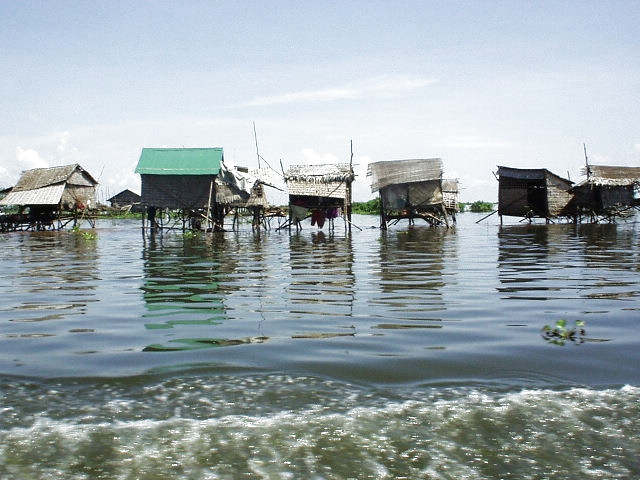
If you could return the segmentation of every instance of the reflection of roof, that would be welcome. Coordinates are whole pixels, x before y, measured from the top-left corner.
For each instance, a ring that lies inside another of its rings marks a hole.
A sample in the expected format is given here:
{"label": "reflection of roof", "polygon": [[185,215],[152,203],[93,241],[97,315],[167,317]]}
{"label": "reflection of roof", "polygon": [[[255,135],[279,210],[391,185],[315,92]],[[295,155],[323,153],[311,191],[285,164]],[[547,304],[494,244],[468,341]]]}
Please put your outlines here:
{"label": "reflection of roof", "polygon": [[219,173],[221,164],[223,160],[223,148],[143,148],[138,164],[135,170],[135,173],[157,175],[216,175]]}
{"label": "reflection of roof", "polygon": [[640,167],[607,166],[595,165],[589,165],[583,168],[583,173],[589,177],[579,185],[587,183],[591,184],[617,186],[626,186],[634,184],[640,184]]}
{"label": "reflection of roof", "polygon": [[442,177],[442,160],[438,158],[420,159],[398,160],[374,162],[369,164],[368,169],[367,176],[371,176],[371,188],[372,194],[387,186],[401,184],[422,182],[434,180],[440,180]]}

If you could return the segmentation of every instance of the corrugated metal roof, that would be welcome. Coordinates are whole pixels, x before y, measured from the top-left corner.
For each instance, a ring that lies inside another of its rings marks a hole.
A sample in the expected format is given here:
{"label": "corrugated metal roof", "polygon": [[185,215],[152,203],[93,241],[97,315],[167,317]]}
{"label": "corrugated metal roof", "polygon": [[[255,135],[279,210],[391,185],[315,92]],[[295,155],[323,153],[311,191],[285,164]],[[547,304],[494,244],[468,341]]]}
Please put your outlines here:
{"label": "corrugated metal roof", "polygon": [[0,201],[0,205],[57,205],[60,201],[65,188],[65,183],[60,183],[58,184],[30,190],[16,191],[12,191]]}
{"label": "corrugated metal roof", "polygon": [[374,193],[388,186],[400,184],[422,182],[434,180],[438,180],[442,178],[442,160],[438,158],[430,159],[418,159],[398,160],[374,162],[369,164],[367,175],[371,177],[371,191]]}
{"label": "corrugated metal roof", "polygon": [[138,164],[135,170],[135,173],[157,175],[216,175],[219,173],[221,164],[223,161],[223,149],[218,147],[216,148],[143,148]]}

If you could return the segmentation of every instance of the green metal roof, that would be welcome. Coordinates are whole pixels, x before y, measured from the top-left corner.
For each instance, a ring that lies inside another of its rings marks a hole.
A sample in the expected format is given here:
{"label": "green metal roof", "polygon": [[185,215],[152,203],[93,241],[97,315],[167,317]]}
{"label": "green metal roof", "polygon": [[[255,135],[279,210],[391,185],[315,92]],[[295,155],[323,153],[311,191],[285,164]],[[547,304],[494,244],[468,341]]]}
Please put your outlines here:
{"label": "green metal roof", "polygon": [[138,164],[134,172],[141,174],[164,175],[217,175],[220,170],[221,164],[223,160],[223,149],[218,147],[216,148],[143,148]]}

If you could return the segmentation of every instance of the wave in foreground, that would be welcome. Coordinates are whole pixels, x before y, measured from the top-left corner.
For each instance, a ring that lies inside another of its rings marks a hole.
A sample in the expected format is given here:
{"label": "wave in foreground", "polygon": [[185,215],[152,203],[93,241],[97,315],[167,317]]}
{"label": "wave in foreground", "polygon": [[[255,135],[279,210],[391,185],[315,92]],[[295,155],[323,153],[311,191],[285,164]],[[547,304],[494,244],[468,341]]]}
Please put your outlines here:
{"label": "wave in foreground", "polygon": [[374,389],[309,377],[262,375],[258,376],[166,378],[149,383],[149,378],[116,379],[99,383],[75,380],[39,382],[13,379],[0,380],[4,397],[0,406],[0,479],[143,479],[296,478],[341,479],[353,478],[472,479],[501,478],[625,479],[640,476],[640,388],[628,386],[609,389],[574,388],[561,390],[541,389],[502,391],[479,388]]}

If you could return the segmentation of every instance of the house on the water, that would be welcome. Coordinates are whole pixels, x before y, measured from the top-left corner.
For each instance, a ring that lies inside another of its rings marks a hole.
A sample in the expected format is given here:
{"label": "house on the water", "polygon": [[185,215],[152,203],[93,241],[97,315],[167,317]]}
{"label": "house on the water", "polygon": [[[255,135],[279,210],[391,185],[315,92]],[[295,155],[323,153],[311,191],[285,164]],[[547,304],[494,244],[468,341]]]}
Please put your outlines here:
{"label": "house on the water", "polygon": [[[201,229],[217,231],[223,230],[225,215],[235,208],[252,206],[254,213],[259,211],[262,205],[262,197],[252,196],[258,182],[256,178],[240,170],[227,168],[224,163],[223,148],[144,148],[135,171],[141,175],[141,204],[145,209],[149,226],[152,230],[161,229]],[[143,227],[145,222],[143,214]]]}
{"label": "house on the water", "polygon": [[69,165],[34,169],[23,172],[17,183],[11,190],[0,202],[1,206],[14,206],[18,208],[18,213],[2,216],[2,228],[6,230],[51,230],[62,229],[71,222],[75,227],[83,220],[87,220],[91,227],[95,226],[95,216],[92,211],[96,206],[96,189],[98,182],[85,170],[78,163]]}
{"label": "house on the water", "polygon": [[558,217],[572,218],[575,214],[575,207],[572,201],[573,195],[571,191],[573,182],[558,176],[544,168],[526,169],[498,166],[497,178],[499,183],[498,200],[498,213],[502,222],[502,216],[512,216],[525,218],[530,220],[534,218],[541,218],[549,222]]}
{"label": "house on the water", "polygon": [[447,212],[449,216],[451,216],[454,222],[456,221],[456,215],[459,211],[459,203],[458,199],[459,191],[459,183],[458,179],[443,179],[442,184],[443,199],[443,203]]}
{"label": "house on the water", "polygon": [[245,167],[236,166],[232,168],[226,168],[223,162],[220,173],[216,180],[216,200],[218,204],[224,205],[226,212],[233,212],[233,229],[238,225],[241,214],[251,214],[252,228],[258,229],[262,226],[265,213],[269,205],[266,194],[266,188],[268,184],[259,178],[260,171],[250,171]]}
{"label": "house on the water", "polygon": [[351,164],[296,165],[289,168],[284,176],[289,196],[289,220],[279,228],[295,226],[299,230],[302,221],[310,217],[312,225],[321,229],[326,221],[331,229],[334,225],[334,219],[342,216],[345,221],[345,229],[351,230],[352,196],[352,184],[355,178],[354,172]]}
{"label": "house on the water", "polygon": [[[443,174],[442,161],[440,158],[418,159],[384,161],[369,163],[367,175],[371,177],[371,193],[378,192],[381,200],[380,215],[380,227],[385,230],[389,224],[394,224],[403,219],[409,220],[409,224],[413,224],[415,219],[422,219],[432,226],[444,224],[450,226],[443,190]],[[454,203],[450,195],[448,202],[452,207],[457,201],[457,186],[452,184],[447,186],[450,192],[456,191],[456,199]]]}
{"label": "house on the water", "polygon": [[112,208],[117,209],[125,209],[134,212],[141,212],[142,210],[140,203],[141,201],[141,196],[138,194],[128,189],[126,189],[113,196],[107,200]]}
{"label": "house on the water", "polygon": [[640,167],[587,165],[582,172],[587,176],[585,180],[574,186],[573,190],[579,217],[586,216],[592,221],[597,221],[600,217],[610,221],[619,216],[624,216],[632,213],[639,203],[640,183]]}
{"label": "house on the water", "polygon": [[[134,172],[141,174],[141,204],[145,208],[150,230],[178,228],[184,229],[198,227],[205,224],[215,229],[222,229],[224,213],[216,202],[216,178],[219,173],[223,159],[223,148],[143,148],[138,164]],[[146,221],[143,214],[143,228]]]}

